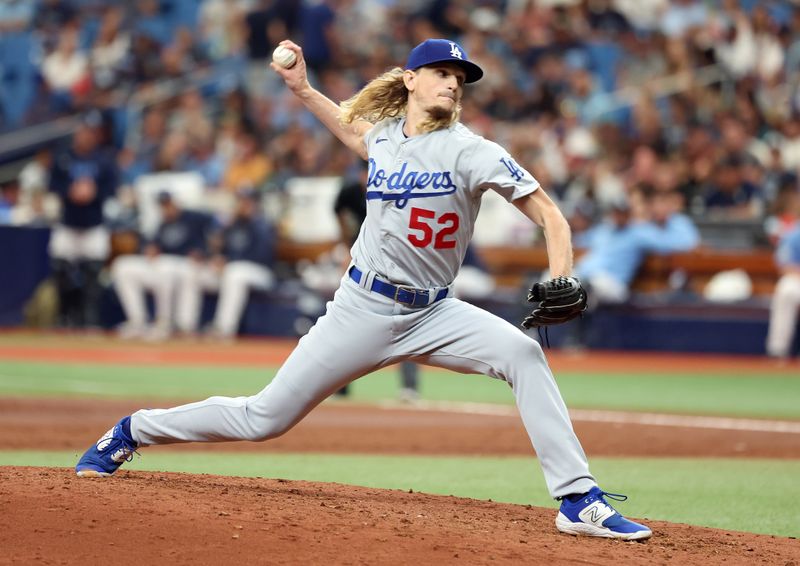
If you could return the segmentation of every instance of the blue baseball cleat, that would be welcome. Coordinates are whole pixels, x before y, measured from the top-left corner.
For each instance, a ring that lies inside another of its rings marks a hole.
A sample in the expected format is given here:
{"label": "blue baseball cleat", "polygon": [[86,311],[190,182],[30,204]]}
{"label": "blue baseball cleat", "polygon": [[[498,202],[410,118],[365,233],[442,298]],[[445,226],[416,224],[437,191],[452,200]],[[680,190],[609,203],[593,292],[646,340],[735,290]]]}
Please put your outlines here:
{"label": "blue baseball cleat", "polygon": [[559,531],[569,534],[621,539],[626,540],[641,540],[649,538],[652,534],[651,530],[645,526],[626,519],[619,513],[606,501],[605,496],[618,501],[623,501],[628,498],[623,495],[608,493],[595,486],[580,498],[573,502],[566,498],[562,500],[561,507],[556,519],[556,526]]}
{"label": "blue baseball cleat", "polygon": [[77,476],[94,478],[111,476],[124,462],[132,459],[137,446],[126,430],[129,431],[130,416],[122,419],[85,452],[75,467]]}

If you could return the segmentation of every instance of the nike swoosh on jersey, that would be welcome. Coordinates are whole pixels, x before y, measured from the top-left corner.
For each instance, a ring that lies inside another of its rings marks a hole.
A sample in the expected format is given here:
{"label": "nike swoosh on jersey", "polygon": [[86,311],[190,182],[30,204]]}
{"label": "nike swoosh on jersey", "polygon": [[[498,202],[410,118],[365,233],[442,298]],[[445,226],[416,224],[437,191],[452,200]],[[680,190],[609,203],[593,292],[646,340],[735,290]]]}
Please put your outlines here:
{"label": "nike swoosh on jersey", "polygon": [[386,141],[388,141],[388,138],[378,138],[375,143],[377,144]]}

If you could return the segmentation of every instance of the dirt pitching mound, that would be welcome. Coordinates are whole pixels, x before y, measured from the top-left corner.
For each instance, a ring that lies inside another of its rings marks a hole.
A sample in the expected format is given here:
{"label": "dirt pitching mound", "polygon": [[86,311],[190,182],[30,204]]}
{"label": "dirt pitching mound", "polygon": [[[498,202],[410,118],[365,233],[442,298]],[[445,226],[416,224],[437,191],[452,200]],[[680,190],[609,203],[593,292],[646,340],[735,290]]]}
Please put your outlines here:
{"label": "dirt pitching mound", "polygon": [[115,562],[151,564],[235,564],[247,561],[270,564],[544,564],[612,563],[629,564],[796,564],[800,550],[797,540],[650,521],[656,535],[649,541],[637,543],[571,537],[556,532],[553,523],[555,510],[450,497],[311,482],[121,471],[113,479],[95,480],[78,479],[67,469],[3,467],[0,476],[0,564],[73,564]]}

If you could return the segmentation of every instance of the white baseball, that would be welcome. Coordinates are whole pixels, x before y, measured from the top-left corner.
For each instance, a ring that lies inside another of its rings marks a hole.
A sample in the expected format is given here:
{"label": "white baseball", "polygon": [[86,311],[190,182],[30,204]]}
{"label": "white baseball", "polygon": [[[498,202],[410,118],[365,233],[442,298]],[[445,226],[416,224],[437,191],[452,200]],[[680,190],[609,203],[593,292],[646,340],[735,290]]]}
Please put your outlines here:
{"label": "white baseball", "polygon": [[295,54],[292,50],[280,45],[273,51],[272,60],[279,66],[286,69],[291,68],[295,64],[297,59]]}

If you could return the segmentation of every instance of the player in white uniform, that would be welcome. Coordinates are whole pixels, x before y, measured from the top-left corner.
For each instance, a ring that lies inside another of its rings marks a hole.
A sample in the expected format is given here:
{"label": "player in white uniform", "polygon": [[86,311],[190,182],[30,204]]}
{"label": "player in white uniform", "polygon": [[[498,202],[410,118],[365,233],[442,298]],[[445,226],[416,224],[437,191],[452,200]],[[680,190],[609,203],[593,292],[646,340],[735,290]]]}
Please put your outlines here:
{"label": "player in white uniform", "polygon": [[490,313],[452,297],[451,287],[469,242],[484,191],[497,191],[545,230],[552,275],[570,275],[572,267],[570,232],[564,217],[535,180],[498,145],[470,132],[457,122],[464,83],[477,81],[483,73],[456,43],[439,39],[425,41],[410,53],[405,69],[394,69],[375,79],[353,98],[339,106],[308,85],[301,48],[288,40],[281,43],[297,55],[297,63],[288,70],[271,64],[298,98],[344,143],[369,163],[368,214],[350,254],[354,260],[326,311],[283,364],[273,381],[257,395],[237,398],[217,397],[170,409],[141,410],[123,419],[86,452],[75,468],[80,477],[110,476],[137,447],[169,443],[238,440],[262,441],[285,433],[326,397],[353,380],[388,365],[408,359],[465,373],[480,373],[506,381],[512,387],[521,417],[539,458],[550,494],[562,503],[555,524],[563,532],[634,540],[650,537],[652,531],[619,515],[609,504],[590,473],[584,452],[574,433],[568,414],[539,344],[516,327]]}

